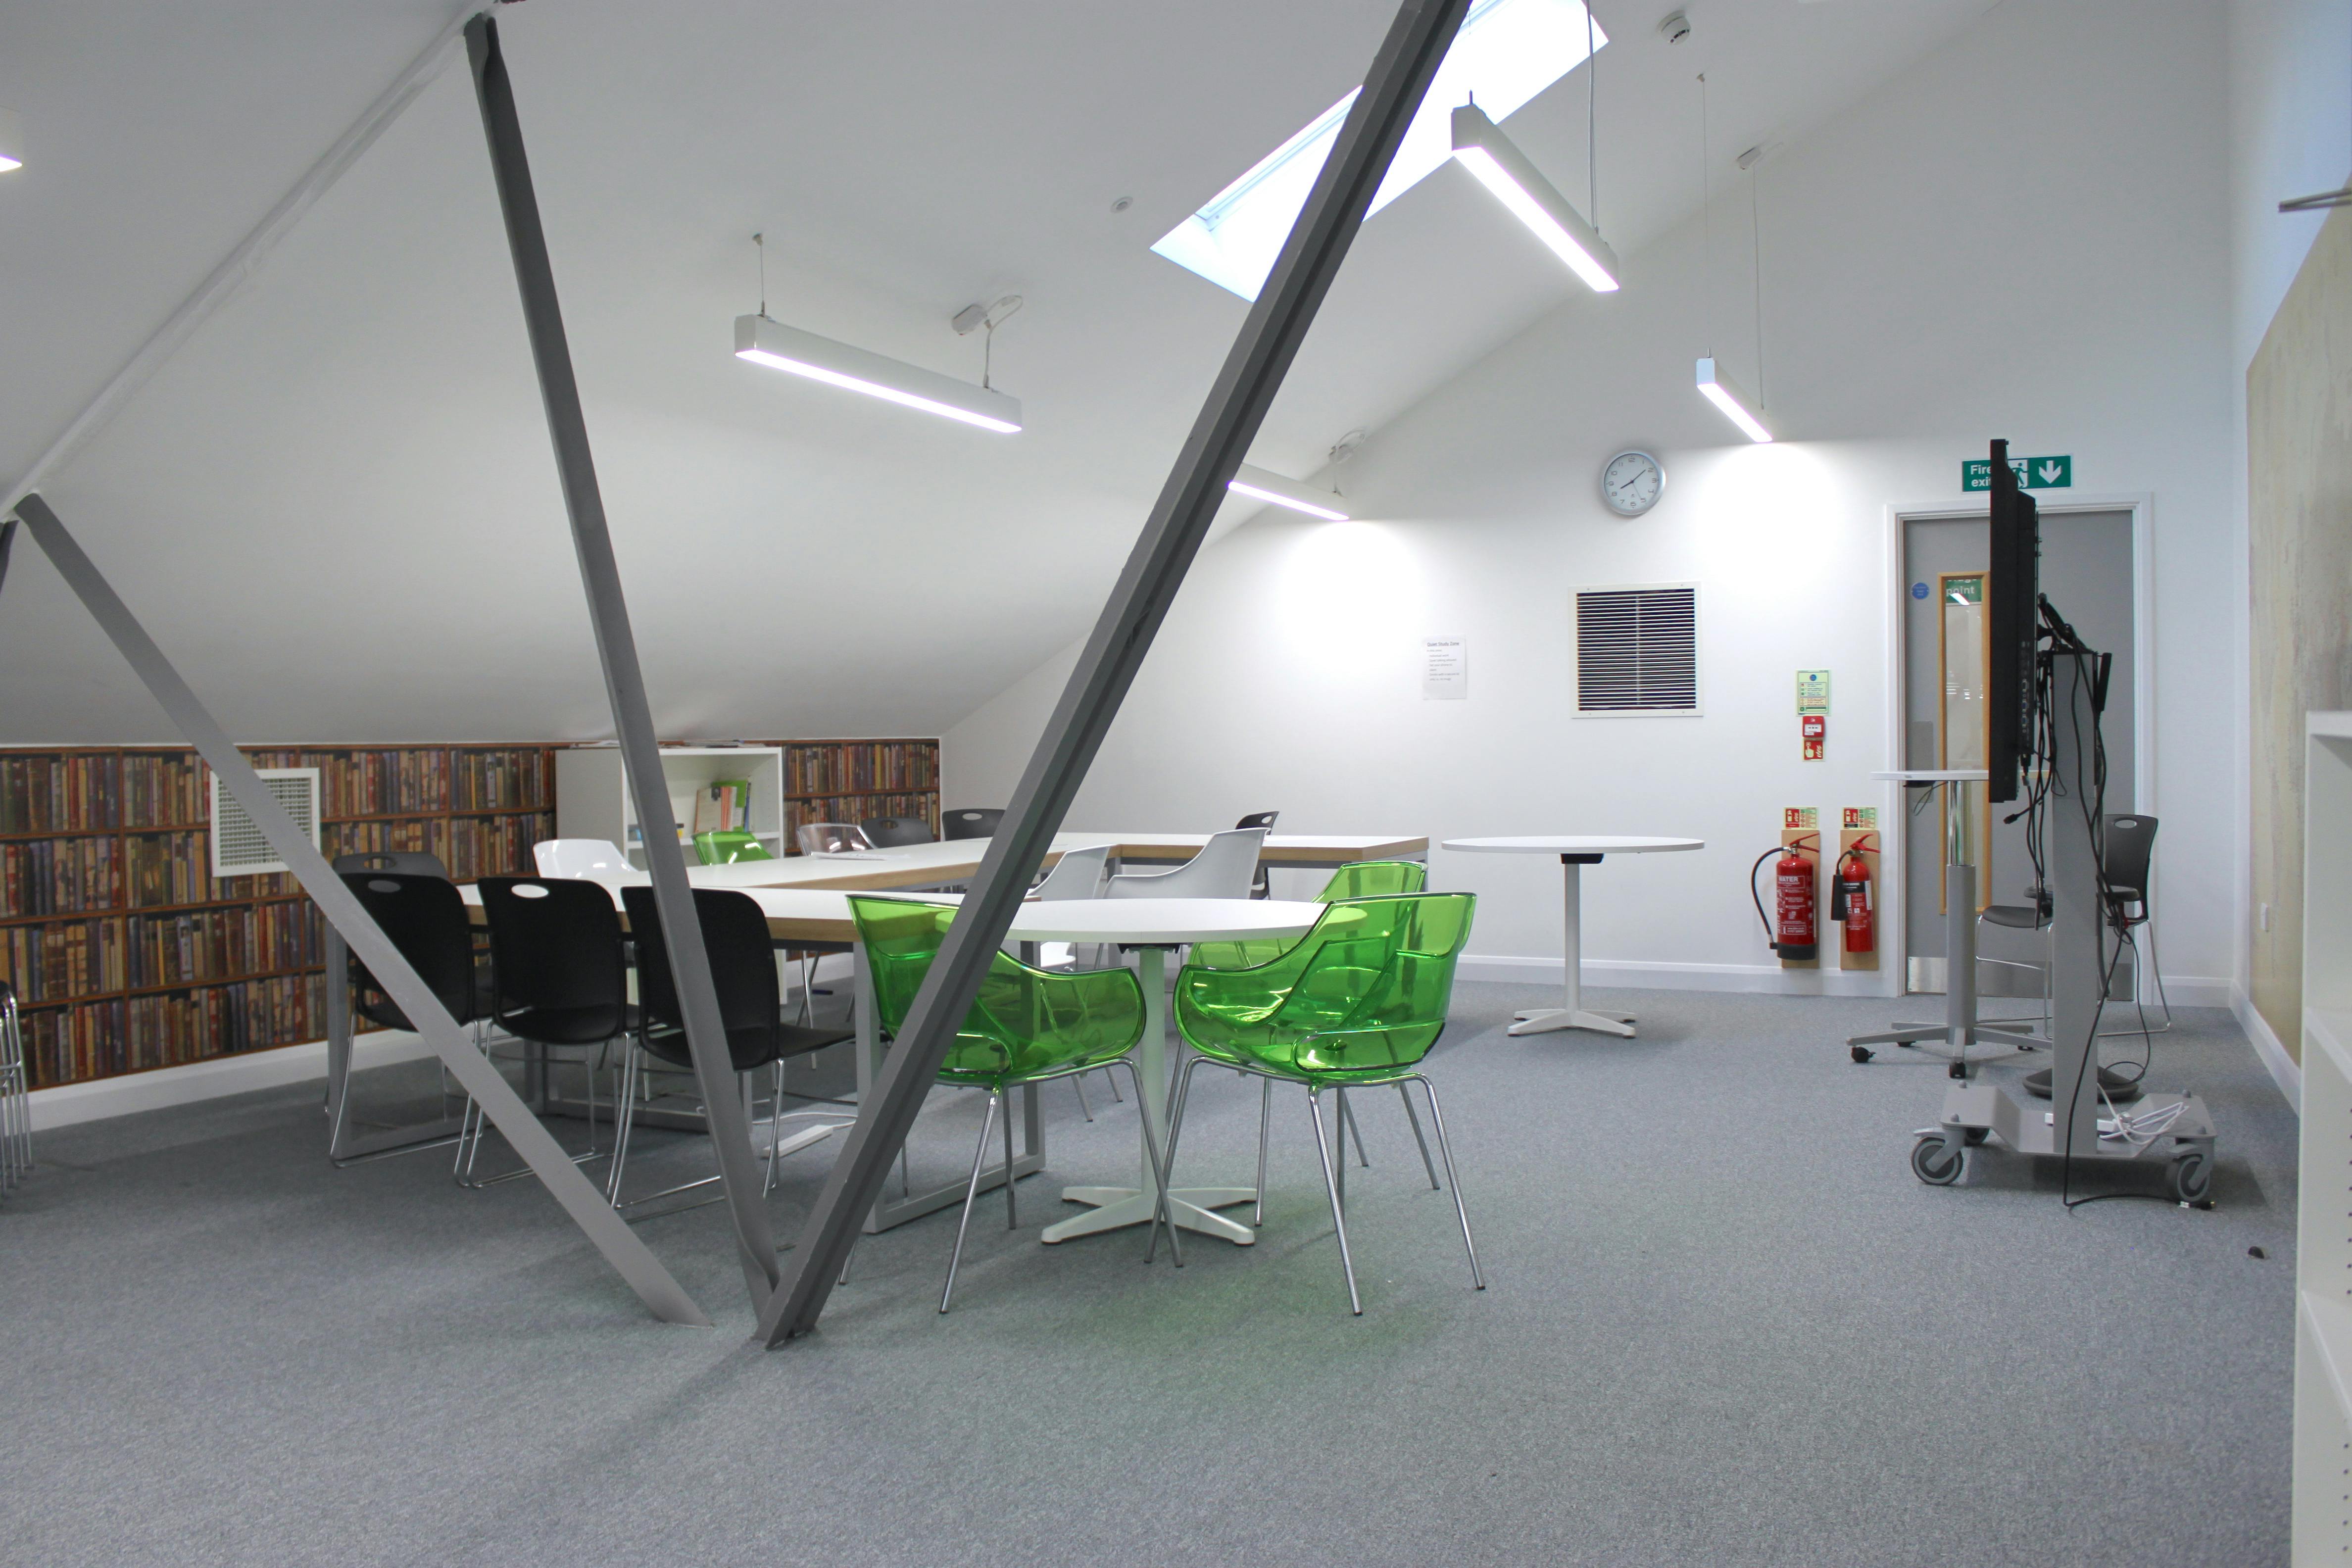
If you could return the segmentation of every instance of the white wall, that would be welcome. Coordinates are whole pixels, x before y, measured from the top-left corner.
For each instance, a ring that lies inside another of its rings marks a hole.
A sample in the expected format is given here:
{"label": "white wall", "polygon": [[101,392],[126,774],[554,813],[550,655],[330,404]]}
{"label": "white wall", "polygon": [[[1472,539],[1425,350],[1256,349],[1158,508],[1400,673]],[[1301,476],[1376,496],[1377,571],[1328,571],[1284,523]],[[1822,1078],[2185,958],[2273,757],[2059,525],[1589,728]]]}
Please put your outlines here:
{"label": "white wall", "polygon": [[[1761,173],[1769,416],[1786,438],[1772,448],[1724,446],[1728,431],[1690,388],[1692,358],[1710,346],[1752,387],[1745,190],[1719,193],[1714,225],[1721,300],[1708,331],[1698,224],[1629,258],[1621,295],[1578,298],[1383,429],[1343,476],[1361,521],[1327,526],[1259,519],[1202,554],[1070,816],[1070,826],[1221,826],[1243,811],[1278,806],[1293,830],[1399,829],[1441,837],[1538,831],[1654,832],[1706,837],[1704,854],[1610,862],[1587,878],[1586,952],[1600,978],[1777,985],[1741,877],[1776,834],[1780,805],[1889,804],[1867,774],[1895,753],[1886,724],[1889,504],[1958,501],[1958,463],[2000,434],[2023,453],[2071,452],[2080,492],[2151,494],[2156,529],[2156,805],[2166,816],[2164,966],[2214,1001],[2231,965],[2237,770],[2212,731],[2231,707],[2232,524],[2225,17],[2197,0],[2007,5],[1869,99],[1764,163]],[[1703,719],[1592,721],[1572,718],[1568,595],[1575,585],[1691,579],[1701,583]],[[1436,881],[1482,894],[1474,953],[1557,960],[1559,875],[1542,862],[1435,855]],[[1059,688],[1066,656],[985,706],[947,736],[948,789],[961,802],[1002,800]],[[1643,521],[1617,521],[1597,501],[1595,477],[1609,453],[1632,445],[1659,452],[1671,473],[1668,497]],[[1470,700],[1423,703],[1414,677],[1419,638],[1444,632],[1470,639]],[[1800,666],[1835,671],[1829,762],[1800,763],[1790,683]]]}

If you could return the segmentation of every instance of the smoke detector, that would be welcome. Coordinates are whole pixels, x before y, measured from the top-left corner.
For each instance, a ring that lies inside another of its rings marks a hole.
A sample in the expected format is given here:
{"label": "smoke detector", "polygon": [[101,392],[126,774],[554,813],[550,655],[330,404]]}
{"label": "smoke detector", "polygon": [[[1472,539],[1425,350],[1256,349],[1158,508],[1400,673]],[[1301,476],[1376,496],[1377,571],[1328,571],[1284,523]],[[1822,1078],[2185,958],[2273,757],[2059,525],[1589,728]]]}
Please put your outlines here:
{"label": "smoke detector", "polygon": [[1663,19],[1658,26],[1657,32],[1669,45],[1680,45],[1691,36],[1692,26],[1686,16],[1682,10],[1676,10]]}

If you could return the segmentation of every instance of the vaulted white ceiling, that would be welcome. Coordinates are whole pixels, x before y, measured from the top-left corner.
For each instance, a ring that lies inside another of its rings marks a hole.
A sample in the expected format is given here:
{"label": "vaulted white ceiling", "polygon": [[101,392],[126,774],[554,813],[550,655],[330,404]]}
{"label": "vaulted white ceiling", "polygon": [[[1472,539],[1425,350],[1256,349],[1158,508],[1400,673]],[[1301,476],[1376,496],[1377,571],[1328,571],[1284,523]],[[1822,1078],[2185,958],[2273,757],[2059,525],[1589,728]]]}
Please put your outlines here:
{"label": "vaulted white ceiling", "polygon": [[[845,5],[531,0],[499,16],[633,612],[662,730],[685,736],[936,732],[1085,629],[1126,552],[1247,307],[1148,250],[1153,240],[1359,79],[1392,14],[1387,0],[1044,0]],[[252,739],[578,738],[609,727],[467,79],[461,62],[422,98],[131,407],[44,489],[232,730]],[[443,0],[212,0],[203,6],[14,6],[0,12],[0,103],[25,117],[28,166],[0,180],[0,478],[14,477],[448,17]],[[1664,1],[1599,0],[1599,216],[1638,290],[1642,246],[1699,205],[1698,70],[1708,72],[1717,198],[1743,147],[1792,139],[1988,9],[1991,0],[1694,0],[1689,43],[1657,37]],[[1546,312],[1595,303],[1460,171],[1446,168],[1368,223],[1254,454],[1265,465],[1305,476],[1346,430],[1379,426]],[[995,382],[1025,401],[1028,428],[1003,437],[827,391],[732,359],[729,323],[758,302],[752,231],[768,236],[768,308],[778,319],[976,381],[981,346],[947,325],[961,306],[1017,291],[1028,303],[996,339]],[[0,742],[168,738],[163,723],[31,547],[20,542],[0,610]],[[1585,197],[1586,71],[1575,71],[1506,125],[1571,197]]]}

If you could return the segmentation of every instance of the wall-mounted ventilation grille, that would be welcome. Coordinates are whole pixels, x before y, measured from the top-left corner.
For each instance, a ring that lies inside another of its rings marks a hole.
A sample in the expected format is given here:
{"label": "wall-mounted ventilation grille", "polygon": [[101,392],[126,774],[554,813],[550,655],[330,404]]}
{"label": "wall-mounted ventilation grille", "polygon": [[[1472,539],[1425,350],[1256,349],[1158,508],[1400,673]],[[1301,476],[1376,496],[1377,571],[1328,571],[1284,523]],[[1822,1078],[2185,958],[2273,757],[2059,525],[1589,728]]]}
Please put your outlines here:
{"label": "wall-mounted ventilation grille", "polygon": [[[210,776],[211,873],[217,878],[283,872],[289,868],[232,794],[224,789],[218,775]],[[320,769],[257,769],[261,781],[316,848],[319,845]]]}
{"label": "wall-mounted ventilation grille", "polygon": [[1590,715],[1689,714],[1699,713],[1696,622],[1696,584],[1682,584],[1584,589],[1575,594],[1578,712]]}

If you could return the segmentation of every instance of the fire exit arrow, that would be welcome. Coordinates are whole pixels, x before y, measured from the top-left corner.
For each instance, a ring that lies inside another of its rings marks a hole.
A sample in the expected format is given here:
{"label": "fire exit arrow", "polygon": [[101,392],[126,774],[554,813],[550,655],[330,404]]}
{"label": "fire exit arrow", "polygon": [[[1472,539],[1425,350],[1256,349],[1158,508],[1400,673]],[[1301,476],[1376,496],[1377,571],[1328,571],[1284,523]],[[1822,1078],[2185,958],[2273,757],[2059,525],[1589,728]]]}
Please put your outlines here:
{"label": "fire exit arrow", "polygon": [[[2072,458],[2069,454],[2031,458],[2013,458],[2008,460],[2022,489],[2072,488]],[[1990,489],[1991,464],[1986,458],[1963,461],[1963,491],[1983,491]]]}

